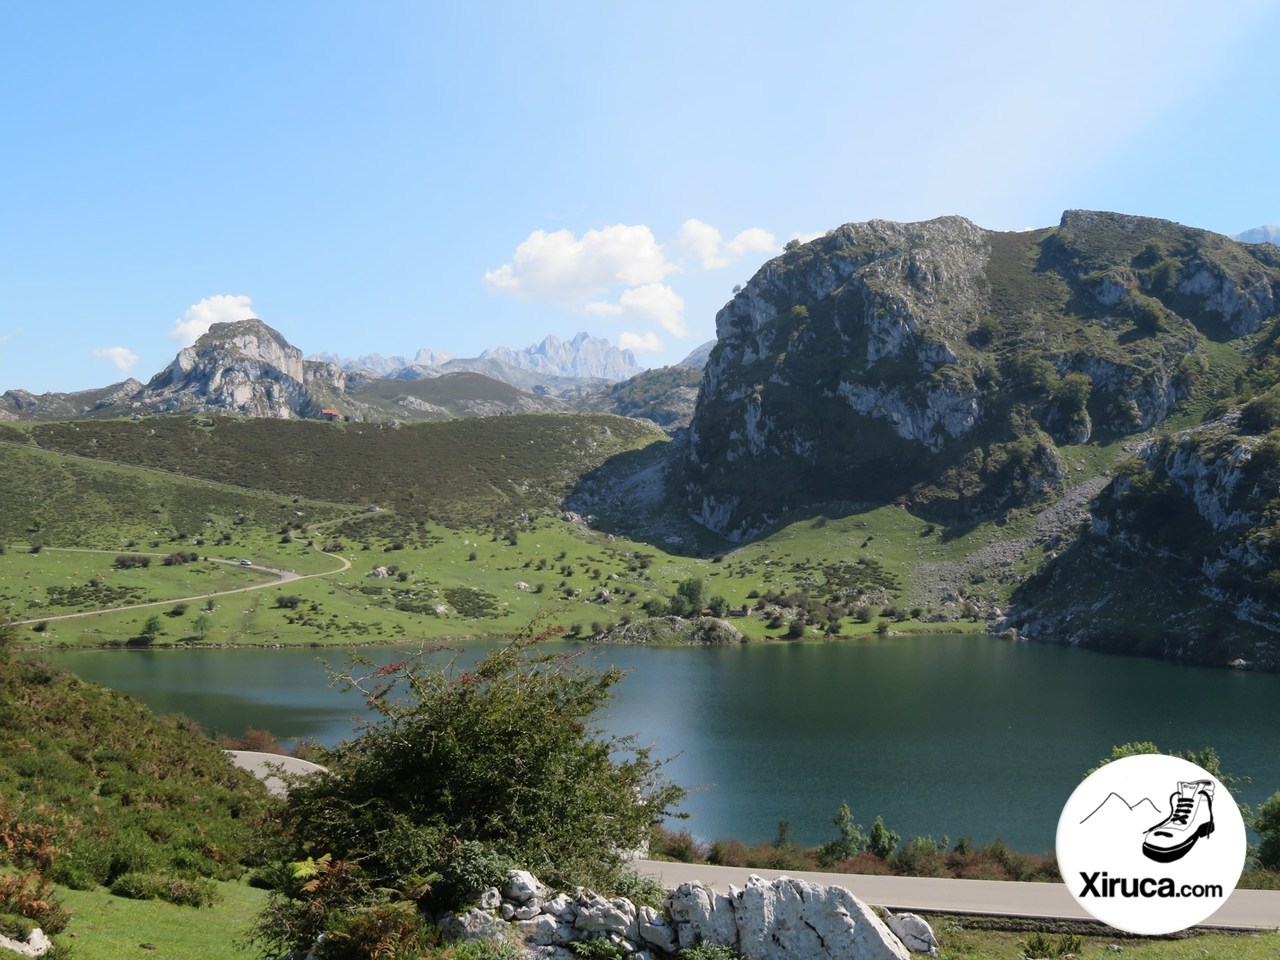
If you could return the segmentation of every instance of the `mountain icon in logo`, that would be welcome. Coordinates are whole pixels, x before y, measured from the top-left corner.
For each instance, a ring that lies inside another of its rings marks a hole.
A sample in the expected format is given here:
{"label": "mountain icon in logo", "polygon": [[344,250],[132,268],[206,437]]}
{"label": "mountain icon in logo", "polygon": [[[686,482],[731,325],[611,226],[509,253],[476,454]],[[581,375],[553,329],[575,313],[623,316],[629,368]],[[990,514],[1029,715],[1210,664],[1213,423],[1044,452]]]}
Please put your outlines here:
{"label": "mountain icon in logo", "polygon": [[1082,820],[1081,824],[1088,823],[1092,826],[1103,825],[1107,828],[1123,830],[1141,823],[1142,827],[1137,827],[1137,832],[1145,833],[1149,825],[1161,816],[1161,812],[1152,800],[1145,797],[1131,804],[1118,793],[1111,792],[1097,807]]}

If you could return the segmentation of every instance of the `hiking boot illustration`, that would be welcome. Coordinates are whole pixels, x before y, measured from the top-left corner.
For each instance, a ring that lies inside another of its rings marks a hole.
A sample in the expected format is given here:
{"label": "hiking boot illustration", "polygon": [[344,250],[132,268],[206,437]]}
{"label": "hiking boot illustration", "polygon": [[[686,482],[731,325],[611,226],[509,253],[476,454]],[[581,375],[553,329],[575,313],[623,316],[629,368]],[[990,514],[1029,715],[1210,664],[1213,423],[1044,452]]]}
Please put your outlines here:
{"label": "hiking boot illustration", "polygon": [[1212,803],[1214,785],[1212,781],[1202,780],[1191,782],[1179,782],[1177,791],[1170,795],[1171,812],[1168,817],[1145,832],[1142,850],[1147,858],[1164,863],[1175,861],[1187,854],[1199,838],[1211,835],[1214,830]]}

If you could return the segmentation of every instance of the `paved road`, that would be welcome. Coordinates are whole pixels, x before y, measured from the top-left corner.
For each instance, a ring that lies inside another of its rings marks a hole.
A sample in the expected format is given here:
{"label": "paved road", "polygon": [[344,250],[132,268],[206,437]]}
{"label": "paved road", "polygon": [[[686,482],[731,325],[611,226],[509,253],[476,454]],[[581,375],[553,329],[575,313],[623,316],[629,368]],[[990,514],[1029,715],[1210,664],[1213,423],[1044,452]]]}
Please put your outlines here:
{"label": "paved road", "polygon": [[[346,558],[314,548],[319,552],[338,560],[343,564],[334,570],[306,575],[299,575],[291,571],[255,565],[251,569],[272,574],[277,579],[262,583],[220,591],[167,599],[29,619],[14,621],[18,624],[29,624],[58,621],[93,616],[105,613],[141,609],[150,607],[167,606],[182,602],[191,602],[239,593],[265,589],[289,582],[334,575],[351,569],[351,563]],[[47,551],[119,554],[120,550],[102,550],[87,548],[61,548],[45,547]],[[239,560],[205,557],[201,559],[233,566],[241,567]],[[147,553],[139,555],[158,557],[168,556],[161,553]]]}
{"label": "paved road", "polygon": [[[823,884],[843,886],[865,902],[895,910],[941,911],[949,913],[1063,919],[1092,919],[1076,902],[1063,884],[873,876],[720,867],[642,860],[633,862],[638,873],[654,877],[670,888],[684,882],[701,881],[723,891],[731,884],[741,888],[753,872],[768,880],[784,875]],[[1236,891],[1224,906],[1200,926],[1259,929],[1280,929],[1280,891]]]}
{"label": "paved road", "polygon": [[263,781],[268,791],[274,795],[283,796],[287,793],[283,780],[278,774],[301,775],[326,771],[326,767],[290,756],[254,751],[227,750],[226,753],[234,765],[250,772]]}

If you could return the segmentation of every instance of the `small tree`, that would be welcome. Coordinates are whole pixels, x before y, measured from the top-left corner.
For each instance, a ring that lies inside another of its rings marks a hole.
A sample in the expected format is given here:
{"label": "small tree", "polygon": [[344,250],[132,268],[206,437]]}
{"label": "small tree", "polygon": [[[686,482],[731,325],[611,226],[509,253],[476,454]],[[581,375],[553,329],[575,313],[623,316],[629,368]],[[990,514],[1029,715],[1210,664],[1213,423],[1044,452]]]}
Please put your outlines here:
{"label": "small tree", "polygon": [[211,625],[212,619],[208,611],[201,611],[195,618],[193,622],[193,626],[197,635],[201,641],[205,640]]}
{"label": "small tree", "polygon": [[877,815],[869,834],[867,847],[869,851],[884,860],[888,860],[897,847],[901,839],[900,835],[885,826],[882,816]]}
{"label": "small tree", "polygon": [[856,823],[848,803],[843,801],[833,821],[839,834],[836,839],[824,845],[819,849],[817,858],[820,866],[829,867],[844,860],[852,858],[867,849],[867,840],[860,825]]}
{"label": "small tree", "polygon": [[1261,838],[1254,855],[1254,859],[1259,867],[1269,870],[1280,870],[1280,792],[1276,792],[1258,808],[1249,825]]}
{"label": "small tree", "polygon": [[139,635],[149,641],[152,641],[163,633],[163,625],[159,615],[153,614],[145,621]]}
{"label": "small tree", "polygon": [[710,598],[707,605],[713,616],[723,618],[728,610],[728,602],[726,598],[720,595],[715,595]]}

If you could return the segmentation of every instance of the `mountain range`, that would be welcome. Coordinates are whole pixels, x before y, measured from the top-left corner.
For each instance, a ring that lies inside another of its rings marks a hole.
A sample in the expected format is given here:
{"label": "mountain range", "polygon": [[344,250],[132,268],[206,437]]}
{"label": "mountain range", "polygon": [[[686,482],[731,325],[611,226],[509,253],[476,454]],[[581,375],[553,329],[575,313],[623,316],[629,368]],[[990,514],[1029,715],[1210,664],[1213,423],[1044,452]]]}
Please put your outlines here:
{"label": "mountain range", "polygon": [[[476,358],[458,358],[423,348],[411,359],[370,354],[355,360],[340,360],[326,353],[309,359],[260,319],[216,324],[145,384],[133,378],[95,390],[37,395],[14,389],[0,395],[0,420],[96,419],[163,413],[226,413],[279,419],[328,417],[361,420],[426,420],[488,415],[582,411],[613,412],[650,419],[672,430],[686,425],[692,413],[697,373],[683,368],[642,371],[630,350],[619,350],[606,340],[581,333],[565,343],[552,335],[522,351],[494,347]],[[682,392],[667,391],[665,386],[677,386],[665,370],[677,370]],[[648,385],[654,377],[665,389],[657,390]]]}
{"label": "mountain range", "polygon": [[[452,372],[479,372],[518,386],[550,380],[601,380],[618,382],[642,372],[631,350],[615,347],[607,340],[581,332],[566,342],[552,335],[519,351],[503,346],[487,349],[476,358],[459,358],[444,352],[423,348],[411,359],[402,356],[384,357],[375,353],[352,359],[339,358],[331,354],[321,354],[311,359],[335,363],[346,371],[384,378],[417,379],[437,376]],[[519,376],[517,370],[534,376]]]}
{"label": "mountain range", "polygon": [[[217,325],[145,385],[133,380],[94,391],[37,397],[14,390],[0,397],[0,418],[34,420],[183,413],[392,421],[519,413],[604,412],[653,420],[674,436],[594,469],[568,497],[573,510],[643,539],[729,550],[791,524],[890,508],[915,518],[922,540],[910,600],[971,611],[1008,635],[1192,662],[1280,667],[1280,246],[1244,242],[1163,220],[1071,209],[1053,226],[1021,232],[988,231],[957,215],[914,224],[879,221],[844,224],[765,263],[716,316],[716,340],[685,363],[615,381],[602,376],[563,376],[563,370],[618,376],[619,351],[586,335],[460,361],[424,351],[402,367],[399,358],[308,359],[259,320]],[[951,545],[958,537],[975,546],[960,554]]]}

